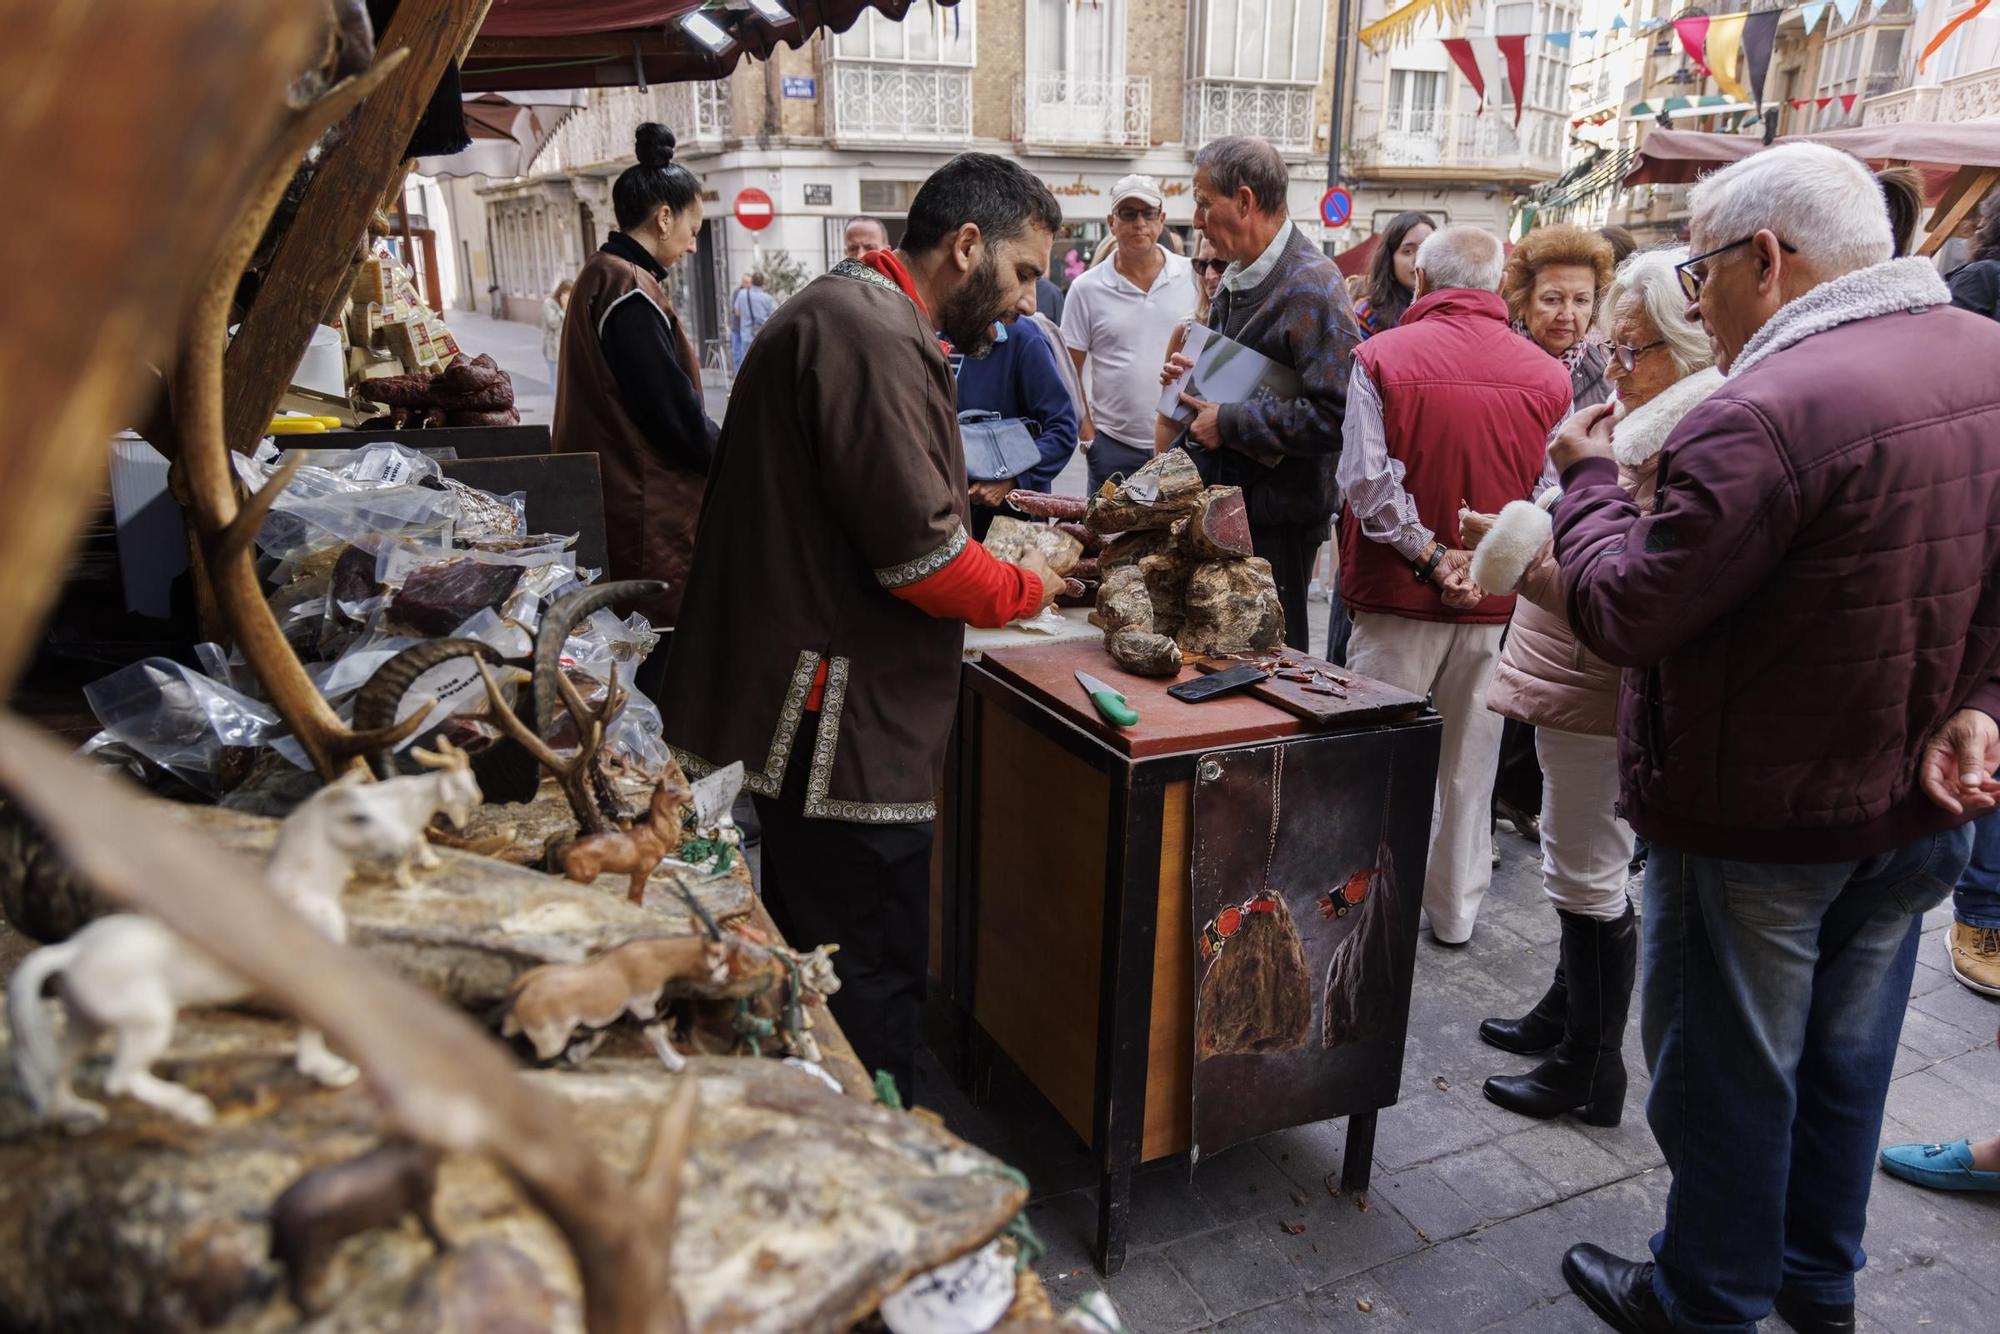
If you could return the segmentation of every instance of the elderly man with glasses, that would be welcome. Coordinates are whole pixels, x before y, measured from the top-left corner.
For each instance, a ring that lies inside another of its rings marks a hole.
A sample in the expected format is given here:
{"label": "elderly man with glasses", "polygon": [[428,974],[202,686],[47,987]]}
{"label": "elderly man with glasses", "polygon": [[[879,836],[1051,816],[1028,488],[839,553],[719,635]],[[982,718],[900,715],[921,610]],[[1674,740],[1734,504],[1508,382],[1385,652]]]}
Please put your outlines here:
{"label": "elderly man with glasses", "polygon": [[1861,162],[1825,145],[1796,144],[1767,149],[1700,182],[1691,194],[1691,256],[1679,273],[1728,378],[1667,439],[1650,513],[1618,484],[1609,407],[1577,413],[1551,447],[1565,490],[1552,518],[1573,628],[1588,648],[1626,669],[1619,718],[1621,813],[1652,843],[1644,892],[1642,1034],[1653,1078],[1647,1115],[1674,1177],[1651,1263],[1634,1263],[1584,1243],[1564,1256],[1564,1277],[1596,1314],[1621,1331],[1750,1331],[1774,1308],[1801,1334],[1851,1330],[1871,1176],[1924,913],[1946,899],[1969,854],[1968,819],[1996,806],[2000,700],[2000,378],[1968,369],[2000,365],[2000,326],[1958,309],[1926,259],[1896,259],[1882,192]]}
{"label": "elderly man with glasses", "polygon": [[1158,375],[1172,331],[1197,301],[1191,264],[1159,244],[1164,227],[1164,194],[1154,178],[1136,174],[1123,177],[1114,187],[1107,225],[1117,246],[1108,260],[1077,276],[1065,297],[1059,318],[1065,341],[1084,384],[1089,413],[1096,435],[1086,444],[1089,484],[1093,493],[1110,477],[1133,472],[1152,457],[1153,423],[1160,392]]}

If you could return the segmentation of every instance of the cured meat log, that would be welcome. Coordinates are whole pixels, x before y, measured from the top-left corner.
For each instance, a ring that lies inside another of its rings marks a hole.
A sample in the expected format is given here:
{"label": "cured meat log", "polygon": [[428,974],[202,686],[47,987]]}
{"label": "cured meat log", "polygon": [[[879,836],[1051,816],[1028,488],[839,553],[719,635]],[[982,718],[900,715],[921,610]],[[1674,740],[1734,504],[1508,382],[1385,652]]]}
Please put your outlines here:
{"label": "cured meat log", "polygon": [[479,425],[515,424],[519,421],[511,377],[485,354],[473,359],[459,358],[443,370],[363,380],[356,388],[358,397],[390,407],[396,426]]}
{"label": "cured meat log", "polygon": [[1169,527],[1194,509],[1205,486],[1192,459],[1183,449],[1175,449],[1158,456],[1103,494],[1090,501],[1084,524],[1100,534]]}
{"label": "cured meat log", "polygon": [[1284,1052],[1306,1046],[1310,1036],[1312,1010],[1311,983],[1300,938],[1283,896],[1266,892],[1243,907],[1226,907],[1219,916],[1235,914],[1235,928],[1203,974],[1198,988],[1196,1023],[1197,1060],[1219,1055]]}
{"label": "cured meat log", "polygon": [[1181,652],[1178,644],[1168,636],[1129,627],[1107,637],[1106,646],[1113,660],[1123,669],[1138,675],[1162,677],[1176,675],[1182,666]]}
{"label": "cured meat log", "polygon": [[1037,517],[1081,521],[1087,512],[1088,502],[1085,497],[1058,496],[1030,490],[1017,489],[1010,492],[1006,499],[1006,505],[1022,513]]}
{"label": "cured meat log", "polygon": [[1153,626],[1153,612],[1144,577],[1135,566],[1123,566],[1107,572],[1098,588],[1095,620],[1105,631],[1108,644],[1112,636],[1129,628],[1151,633]]}
{"label": "cured meat log", "polygon": [[1073,580],[1097,581],[1102,577],[1101,562],[1097,557],[1086,557],[1078,562],[1067,572]]}
{"label": "cured meat log", "polygon": [[1186,651],[1210,657],[1274,649],[1284,641],[1285,618],[1268,562],[1258,557],[1244,560],[1216,561],[1197,566],[1187,580],[1182,623],[1177,633]]}
{"label": "cured meat log", "polygon": [[1106,569],[1126,564],[1135,564],[1147,555],[1167,550],[1173,545],[1171,529],[1151,529],[1117,534],[1104,538],[1102,548],[1102,561]]}
{"label": "cured meat log", "polygon": [[1021,563],[1030,550],[1038,551],[1056,574],[1066,576],[1082,557],[1083,546],[1077,539],[1052,527],[1001,515],[995,517],[982,544],[997,558],[1016,564]]}
{"label": "cured meat log", "polygon": [[1233,486],[1212,486],[1203,492],[1194,511],[1175,528],[1178,541],[1191,559],[1198,561],[1238,560],[1254,555],[1246,505],[1240,488]]}
{"label": "cured meat log", "polygon": [[1079,522],[1058,522],[1053,526],[1056,530],[1073,538],[1080,543],[1085,553],[1096,553],[1102,550],[1103,539]]}

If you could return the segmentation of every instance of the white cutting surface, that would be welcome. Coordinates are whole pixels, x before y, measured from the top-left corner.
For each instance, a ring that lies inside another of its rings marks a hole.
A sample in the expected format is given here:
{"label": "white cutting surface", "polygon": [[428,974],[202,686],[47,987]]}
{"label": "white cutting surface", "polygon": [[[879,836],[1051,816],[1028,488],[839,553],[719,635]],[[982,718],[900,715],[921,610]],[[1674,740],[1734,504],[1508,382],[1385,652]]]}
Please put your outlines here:
{"label": "white cutting surface", "polygon": [[1012,626],[1000,629],[966,628],[963,653],[966,660],[976,660],[988,651],[1001,648],[1044,645],[1102,638],[1102,629],[1088,622],[1090,607],[1058,608],[1065,626],[1060,633],[1043,633]]}

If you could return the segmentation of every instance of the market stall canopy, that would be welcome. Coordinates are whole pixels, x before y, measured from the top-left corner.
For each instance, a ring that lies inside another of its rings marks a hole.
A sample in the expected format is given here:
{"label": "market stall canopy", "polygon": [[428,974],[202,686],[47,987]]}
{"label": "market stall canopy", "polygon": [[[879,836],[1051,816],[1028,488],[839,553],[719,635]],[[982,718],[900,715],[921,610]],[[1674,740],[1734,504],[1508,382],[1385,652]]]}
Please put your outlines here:
{"label": "market stall canopy", "polygon": [[[1992,121],[1956,123],[1909,123],[1836,129],[1820,132],[1783,136],[1775,143],[1814,142],[1839,148],[1873,164],[1908,162],[1931,173],[2000,168],[2000,135]],[[1764,147],[1758,137],[1683,130],[1656,129],[1645,137],[1632,170],[1624,179],[1625,186],[1687,184],[1705,173],[1755,154]]]}
{"label": "market stall canopy", "polygon": [[1364,273],[1367,269],[1373,253],[1380,242],[1379,233],[1372,233],[1360,243],[1334,257],[1334,262],[1343,276],[1352,277]]}
{"label": "market stall canopy", "polygon": [[582,88],[505,93],[487,92],[464,98],[464,115],[473,143],[458,154],[419,158],[417,171],[433,177],[482,175],[496,179],[525,175],[534,157],[571,111],[584,105],[587,96]]}
{"label": "market stall canopy", "polygon": [[[745,54],[767,60],[781,43],[796,48],[821,28],[844,32],[870,7],[900,20],[917,0],[761,0],[754,9],[748,0],[494,0],[462,68],[463,89],[470,92],[562,87],[601,87],[716,79],[726,76]],[[681,19],[700,10],[732,39],[720,51],[712,51],[681,28]],[[947,9],[958,0],[921,0]],[[789,14],[791,21],[772,21],[777,14]]]}

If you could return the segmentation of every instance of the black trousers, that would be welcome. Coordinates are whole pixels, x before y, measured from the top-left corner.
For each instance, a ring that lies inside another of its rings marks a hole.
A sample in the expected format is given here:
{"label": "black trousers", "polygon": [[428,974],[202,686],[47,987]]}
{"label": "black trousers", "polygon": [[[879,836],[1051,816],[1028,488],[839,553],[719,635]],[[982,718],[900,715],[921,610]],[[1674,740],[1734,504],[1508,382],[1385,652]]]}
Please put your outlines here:
{"label": "black trousers", "polygon": [[907,1104],[911,1096],[927,964],[929,894],[933,823],[877,825],[808,818],[803,813],[806,785],[819,717],[808,713],[794,745],[786,779],[779,798],[754,798],[764,829],[761,857],[761,891],[767,909],[789,945],[802,951],[828,943],[840,945],[833,964],[842,984],[828,1005],[869,1072],[886,1070],[895,1078]]}
{"label": "black trousers", "polygon": [[1286,620],[1286,643],[1301,652],[1310,654],[1307,594],[1318,549],[1327,537],[1327,525],[1323,522],[1310,525],[1252,525],[1251,534],[1254,554],[1269,562]]}

